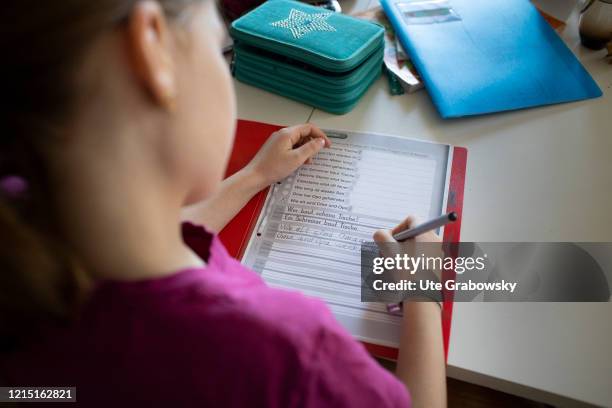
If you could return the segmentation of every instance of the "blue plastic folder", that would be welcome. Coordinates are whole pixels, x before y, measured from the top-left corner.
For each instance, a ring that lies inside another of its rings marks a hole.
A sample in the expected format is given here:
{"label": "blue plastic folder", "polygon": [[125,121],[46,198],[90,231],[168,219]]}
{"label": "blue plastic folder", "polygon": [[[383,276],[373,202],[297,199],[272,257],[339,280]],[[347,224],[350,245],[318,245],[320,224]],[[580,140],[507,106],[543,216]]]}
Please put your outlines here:
{"label": "blue plastic folder", "polygon": [[602,92],[586,70],[535,8],[528,0],[448,0],[419,1],[399,0],[381,0],[382,5],[399,38],[420,74],[433,101],[443,118],[449,118],[490,113],[573,101],[601,96]]}

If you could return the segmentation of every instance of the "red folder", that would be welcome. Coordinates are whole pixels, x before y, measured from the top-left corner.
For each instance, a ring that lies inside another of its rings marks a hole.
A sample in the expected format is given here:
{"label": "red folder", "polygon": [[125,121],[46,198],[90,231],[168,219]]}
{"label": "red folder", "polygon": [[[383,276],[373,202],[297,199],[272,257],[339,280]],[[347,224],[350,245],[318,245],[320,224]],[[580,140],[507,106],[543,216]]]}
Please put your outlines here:
{"label": "red folder", "polygon": [[[271,133],[283,127],[275,125],[251,121],[239,120],[237,124],[236,136],[226,176],[230,176],[245,166],[252,159]],[[230,254],[238,259],[242,257],[253,229],[264,204],[268,188],[253,197],[248,203],[224,229],[218,235]],[[463,196],[467,156],[467,149],[459,147],[454,147],[453,152],[447,204],[447,212],[455,211],[458,215],[458,221],[447,225],[444,229],[444,242],[459,242],[462,216]],[[445,293],[442,314],[442,324],[445,352],[448,352],[453,306],[452,294]],[[397,359],[398,350],[390,347],[364,343],[369,352],[376,356],[394,360]],[[442,279],[449,279],[445,275]]]}

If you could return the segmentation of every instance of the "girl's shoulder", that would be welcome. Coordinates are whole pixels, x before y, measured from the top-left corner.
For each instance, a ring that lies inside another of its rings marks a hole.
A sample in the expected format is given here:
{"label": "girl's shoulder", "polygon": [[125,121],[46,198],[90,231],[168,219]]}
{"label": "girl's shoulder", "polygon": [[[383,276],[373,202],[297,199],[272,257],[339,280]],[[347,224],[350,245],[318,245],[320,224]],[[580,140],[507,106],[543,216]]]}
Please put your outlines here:
{"label": "girl's shoulder", "polygon": [[[196,403],[207,406],[290,406],[385,407],[408,406],[408,396],[404,386],[372,359],[361,345],[342,328],[322,302],[296,292],[269,287],[258,276],[227,255],[215,236],[208,241],[207,267],[182,270],[166,277],[137,282],[106,282],[96,289],[83,312],[81,321],[73,327],[61,330],[28,354],[17,356],[10,366],[16,383],[40,383],[75,384],[79,389],[79,400],[86,406],[107,406],[117,401],[146,401],[148,406],[191,406]],[[105,385],[105,395],[93,392],[100,383]]]}
{"label": "girl's shoulder", "polygon": [[[192,384],[191,392],[197,393],[197,400],[212,406],[294,406],[298,403],[313,406],[407,406],[408,398],[405,387],[373,360],[362,345],[353,339],[339,324],[323,302],[300,293],[267,286],[259,276],[228,255],[217,237],[201,233],[188,227],[192,236],[186,236],[186,241],[207,263],[206,267],[183,270],[167,277],[148,281],[125,283],[109,283],[99,288],[91,302],[88,317],[89,337],[117,349],[130,344],[130,361],[120,375],[122,381],[133,382],[136,377],[146,379],[146,384],[163,384],[172,371],[172,381],[178,384]],[[108,353],[109,347],[98,358]],[[164,367],[163,373],[155,367]]]}

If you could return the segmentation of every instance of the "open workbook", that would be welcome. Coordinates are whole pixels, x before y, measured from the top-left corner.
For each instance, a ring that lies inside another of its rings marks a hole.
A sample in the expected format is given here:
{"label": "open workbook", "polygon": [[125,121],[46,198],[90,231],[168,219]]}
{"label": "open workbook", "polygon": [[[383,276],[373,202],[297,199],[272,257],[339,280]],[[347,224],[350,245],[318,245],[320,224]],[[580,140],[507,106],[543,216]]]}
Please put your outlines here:
{"label": "open workbook", "polygon": [[[399,341],[399,318],[388,313],[384,304],[360,302],[360,248],[362,242],[372,241],[373,231],[382,228],[392,228],[410,214],[424,221],[447,211],[461,212],[466,149],[400,137],[326,129],[333,146],[319,152],[311,164],[307,164],[254,199],[249,208],[220,235],[225,242],[232,239],[234,255],[241,257],[242,263],[259,273],[269,285],[299,291],[325,301],[340,323],[357,338],[369,344],[378,346],[377,354],[392,358]],[[240,121],[232,163],[233,171],[242,164],[235,162],[247,160],[247,150],[254,150],[260,138],[262,142],[278,127]],[[445,240],[458,241],[460,223],[455,223],[444,231]],[[447,319],[445,333],[447,339],[450,326],[450,303],[445,308]],[[240,248],[235,247],[236,239],[240,239]]]}

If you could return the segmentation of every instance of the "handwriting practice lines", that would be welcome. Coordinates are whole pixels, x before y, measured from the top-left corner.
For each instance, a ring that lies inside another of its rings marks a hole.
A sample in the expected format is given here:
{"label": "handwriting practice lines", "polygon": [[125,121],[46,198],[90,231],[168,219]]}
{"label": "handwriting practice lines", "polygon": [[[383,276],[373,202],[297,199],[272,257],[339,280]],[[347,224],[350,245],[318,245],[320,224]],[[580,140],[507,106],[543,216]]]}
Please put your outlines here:
{"label": "handwriting practice lines", "polygon": [[342,324],[359,339],[395,346],[399,318],[388,314],[383,304],[360,302],[361,270],[361,243],[371,241],[375,229],[392,228],[410,214],[424,220],[441,211],[444,195],[449,150],[448,146],[378,135],[350,134],[345,140],[334,141],[331,147],[320,151],[311,164],[303,166],[290,176],[272,188],[242,262],[259,273],[272,286],[295,290],[324,300]]}

